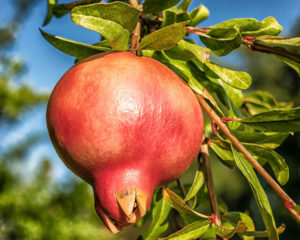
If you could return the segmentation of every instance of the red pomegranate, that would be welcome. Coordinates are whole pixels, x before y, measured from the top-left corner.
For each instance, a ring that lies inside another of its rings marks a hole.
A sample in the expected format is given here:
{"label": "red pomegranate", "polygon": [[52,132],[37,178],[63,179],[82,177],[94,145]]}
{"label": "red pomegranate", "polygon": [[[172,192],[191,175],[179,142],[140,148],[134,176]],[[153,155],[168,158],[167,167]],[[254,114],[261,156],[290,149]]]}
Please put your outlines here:
{"label": "red pomegranate", "polygon": [[54,88],[49,101],[47,111],[47,122],[49,134],[57,152],[66,165],[76,174],[91,185],[94,191],[96,211],[110,231],[114,233],[120,231],[123,227],[139,220],[145,213],[150,204],[154,188],[170,182],[179,177],[189,166],[199,151],[203,135],[203,117],[201,109],[191,89],[174,73],[168,68],[154,59],[147,57],[138,57],[129,52],[115,52],[95,55],[77,64],[67,71]]}

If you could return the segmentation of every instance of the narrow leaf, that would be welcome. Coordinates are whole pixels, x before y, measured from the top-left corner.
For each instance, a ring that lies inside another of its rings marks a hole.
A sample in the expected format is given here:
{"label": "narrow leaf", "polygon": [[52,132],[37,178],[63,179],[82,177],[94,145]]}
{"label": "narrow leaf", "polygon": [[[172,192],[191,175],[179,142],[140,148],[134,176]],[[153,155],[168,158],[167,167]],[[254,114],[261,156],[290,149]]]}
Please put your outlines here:
{"label": "narrow leaf", "polygon": [[41,33],[46,40],[55,47],[61,51],[67,54],[75,57],[79,60],[81,60],[95,54],[108,51],[111,51],[111,49],[106,47],[102,47],[89,45],[87,44],[81,43],[66,39],[53,35],[47,33],[40,30]]}
{"label": "narrow leaf", "polygon": [[201,219],[208,219],[209,217],[200,213],[197,212],[192,209],[176,194],[169,189],[165,188],[163,188],[163,197],[165,200],[171,207],[176,209],[186,222],[190,223],[191,222]]}
{"label": "narrow leaf", "polygon": [[233,154],[234,158],[236,162],[237,166],[246,178],[248,181],[250,185],[257,203],[261,214],[268,233],[268,236],[269,240],[274,240],[279,239],[278,236],[278,232],[277,234],[275,222],[270,204],[268,198],[257,177],[250,163],[245,159],[240,156],[235,148],[233,146],[231,147]]}
{"label": "narrow leaf", "polygon": [[175,6],[180,0],[163,0],[165,1],[157,0],[145,0],[145,2],[143,4],[143,12],[146,13],[158,13],[162,11],[171,7]]}
{"label": "narrow leaf", "polygon": [[169,224],[167,220],[171,208],[166,202],[163,198],[156,202],[155,203],[152,213],[152,221],[151,223],[146,230],[142,232],[141,236],[137,239],[140,240],[155,240],[163,233],[168,229]]}
{"label": "narrow leaf", "polygon": [[201,188],[205,182],[204,171],[203,167],[199,164],[195,175],[194,180],[191,187],[190,188],[184,200],[185,202],[189,200],[195,196]]}
{"label": "narrow leaf", "polygon": [[186,33],[185,25],[189,22],[180,22],[182,23],[177,23],[167,26],[149,34],[142,39],[140,44],[139,47],[140,51],[142,49],[154,50],[159,51],[169,49],[175,46],[180,40],[184,38],[184,37]]}
{"label": "narrow leaf", "polygon": [[247,131],[232,130],[232,134],[239,139],[240,142],[247,143],[252,143],[260,145],[267,148],[274,149],[280,146],[284,141],[288,137],[289,133],[268,132]]}
{"label": "narrow leaf", "polygon": [[191,26],[195,26],[197,25],[204,20],[209,16],[209,11],[205,6],[201,4],[198,8],[193,9],[190,14],[190,15],[192,19],[190,23]]}
{"label": "narrow leaf", "polygon": [[[254,237],[261,238],[269,237],[268,236],[268,232],[266,231],[247,231],[245,232],[240,234],[240,236],[242,236],[245,240],[245,237],[253,237],[254,240]],[[285,226],[283,223],[281,226],[276,229],[278,234],[280,234],[284,232],[285,230]]]}
{"label": "narrow leaf", "polygon": [[201,62],[203,63],[208,60],[210,52],[208,48],[205,48],[200,46],[196,44],[190,43],[182,39],[178,42],[176,46],[170,49],[165,51],[165,55],[166,54],[171,58],[180,60],[185,61],[191,60],[191,59],[195,58]]}
{"label": "narrow leaf", "polygon": [[215,224],[212,225],[213,230],[214,230],[217,235],[222,237],[223,238],[231,238],[236,234],[234,233],[240,232],[238,233],[245,232],[247,228],[247,227],[242,221],[238,221],[236,227],[234,228],[229,228],[221,226],[219,226]]}
{"label": "narrow leaf", "polygon": [[130,32],[133,31],[138,21],[139,17],[139,11],[135,8],[128,4],[121,2],[115,2],[106,4],[101,3],[91,4],[77,7],[72,10],[72,14],[77,14],[99,18],[117,23]]}
{"label": "narrow leaf", "polygon": [[[236,226],[238,222],[242,221],[247,228],[246,230],[249,231],[255,231],[255,226],[253,221],[251,217],[248,215],[244,213],[238,212],[229,212],[225,214],[222,217],[223,225],[227,221],[235,226]],[[244,240],[254,240],[254,237],[241,235],[241,232],[245,233],[243,232],[245,231],[241,231],[236,227],[238,235]]]}
{"label": "narrow leaf", "polygon": [[283,157],[273,150],[259,145],[257,144],[244,144],[244,145],[262,165],[268,163],[271,167],[278,181],[281,185],[285,185],[289,179],[289,168],[285,161]]}
{"label": "narrow leaf", "polygon": [[53,11],[55,6],[57,2],[57,0],[48,0],[47,10],[47,14],[43,24],[43,26],[46,26],[50,21],[53,15]]}
{"label": "narrow leaf", "polygon": [[256,129],[264,131],[279,132],[295,132],[300,131],[300,107],[295,108],[286,110],[275,110],[263,112],[243,119],[240,121]]}
{"label": "narrow leaf", "polygon": [[194,222],[189,225],[165,238],[159,238],[159,240],[190,240],[195,239],[200,237],[206,232],[209,227],[209,221],[207,220],[203,220],[205,221],[198,221]]}
{"label": "narrow leaf", "polygon": [[250,75],[248,73],[244,72],[234,71],[229,69],[223,68],[215,64],[213,64],[209,62],[205,62],[205,64],[208,68],[210,70],[216,74],[219,78],[232,87],[243,90],[248,89],[251,84],[252,80]]}
{"label": "narrow leaf", "polygon": [[[111,47],[116,50],[124,51],[128,49],[128,45],[129,41],[130,33],[127,29],[123,28],[122,25],[126,25],[128,29],[132,26],[126,24],[126,22],[122,22],[122,19],[119,19],[113,16],[119,12],[123,13],[120,9],[114,10],[115,5],[111,5],[115,3],[112,3],[108,5],[113,9],[106,7],[107,4],[91,4],[91,5],[75,7],[71,12],[71,17],[72,21],[79,25],[91,30],[95,31],[101,34],[106,39],[110,42]],[[105,18],[113,12],[114,14],[108,19]],[[135,9],[131,11],[136,11]]]}
{"label": "narrow leaf", "polygon": [[235,167],[235,163],[231,150],[230,150],[226,148],[219,142],[216,141],[209,144],[209,145],[211,148],[222,161],[225,165],[231,168]]}
{"label": "narrow leaf", "polygon": [[282,27],[277,21],[274,17],[267,17],[260,22],[255,19],[251,18],[246,18],[232,19],[213,26],[210,28],[237,28],[242,35],[245,36],[251,36],[272,35],[277,35],[282,31]]}

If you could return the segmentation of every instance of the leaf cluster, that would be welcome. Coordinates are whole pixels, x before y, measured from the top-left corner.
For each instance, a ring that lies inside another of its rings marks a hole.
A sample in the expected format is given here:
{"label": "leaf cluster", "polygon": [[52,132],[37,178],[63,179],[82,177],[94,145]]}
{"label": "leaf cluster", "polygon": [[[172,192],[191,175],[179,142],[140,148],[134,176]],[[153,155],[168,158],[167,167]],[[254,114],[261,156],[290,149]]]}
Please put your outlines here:
{"label": "leaf cluster", "polygon": [[[73,22],[83,27],[99,33],[102,37],[101,41],[92,45],[84,44],[46,33],[41,30],[43,37],[54,46],[65,53],[75,57],[78,62],[97,53],[113,51],[130,51],[135,52],[139,55],[154,58],[167,66],[183,78],[195,93],[202,96],[219,115],[228,122],[228,126],[231,131],[247,149],[261,165],[269,164],[279,184],[283,185],[287,183],[289,178],[289,169],[283,157],[275,151],[292,132],[300,131],[300,107],[293,108],[292,103],[279,102],[270,93],[259,91],[249,91],[252,81],[251,76],[246,72],[226,68],[215,63],[210,58],[211,53],[221,57],[244,45],[250,50],[271,54],[279,58],[300,73],[300,56],[295,53],[287,51],[284,46],[300,47],[299,38],[284,38],[278,36],[283,29],[274,17],[268,17],[260,21],[250,18],[233,19],[208,27],[195,27],[209,16],[209,11],[203,4],[191,11],[188,11],[191,0],[168,0],[164,1],[146,0],[138,6],[132,6],[126,1],[109,1],[109,3],[82,1],[78,4],[65,6],[59,5],[53,0],[49,0],[48,11],[45,24],[54,16],[59,18],[58,9],[64,8],[64,13],[69,13]],[[168,229],[167,217],[172,206],[181,216],[185,227],[163,239],[192,239],[196,238],[209,239],[219,236],[223,238],[230,238],[236,235],[243,239],[253,239],[257,237],[267,237],[271,239],[279,239],[279,234],[284,230],[284,226],[277,228],[268,198],[252,166],[225,135],[219,133],[215,125],[213,130],[206,129],[205,135],[208,140],[211,151],[215,153],[223,164],[231,168],[237,167],[248,181],[256,201],[266,228],[266,231],[256,231],[253,221],[248,215],[238,212],[229,212],[223,207],[222,226],[215,224],[210,217],[196,211],[198,206],[197,202],[207,199],[207,190],[204,184],[204,174],[200,164],[196,170],[194,182],[190,186],[187,196],[183,199],[168,189],[163,189],[163,198],[154,202],[152,213],[152,222],[148,229],[142,233],[140,239],[155,239]],[[141,38],[137,46],[133,46],[132,41],[140,23],[142,31],[138,34]],[[198,45],[190,38],[190,34],[197,34],[205,47]],[[215,124],[212,120],[207,120],[206,125]],[[192,207],[186,203],[193,201]]]}

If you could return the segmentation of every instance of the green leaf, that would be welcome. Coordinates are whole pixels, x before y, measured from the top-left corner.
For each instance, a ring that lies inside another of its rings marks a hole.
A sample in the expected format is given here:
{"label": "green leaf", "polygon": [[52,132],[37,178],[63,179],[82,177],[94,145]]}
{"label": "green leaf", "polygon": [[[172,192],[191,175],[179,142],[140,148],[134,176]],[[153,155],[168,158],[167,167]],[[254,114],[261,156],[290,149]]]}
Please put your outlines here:
{"label": "green leaf", "polygon": [[175,6],[180,0],[163,0],[165,1],[157,0],[145,0],[145,2],[143,4],[143,12],[146,13],[158,13],[162,11],[171,7]]}
{"label": "green leaf", "polygon": [[207,34],[204,34],[200,36],[200,40],[209,48],[213,51],[212,52],[218,56],[224,56],[226,55],[235,49],[240,47],[240,46],[242,42],[242,37],[238,29],[234,28],[216,28],[214,29],[210,29]]}
{"label": "green leaf", "polygon": [[273,95],[268,92],[264,91],[253,91],[245,95],[244,100],[243,100],[248,112],[252,115],[270,110],[281,109],[289,109],[293,106],[292,105],[291,103],[278,102]]}
{"label": "green leaf", "polygon": [[180,9],[184,11],[187,11],[190,4],[191,4],[192,0],[183,0],[179,6],[178,5],[178,9]]}
{"label": "green leaf", "polygon": [[[245,239],[250,239],[250,237],[252,237],[251,239],[254,239],[255,237],[259,238],[263,238],[268,237],[268,232],[266,231],[248,231],[244,232],[239,235]],[[276,229],[278,234],[280,234],[284,232],[285,230],[285,226],[283,223],[281,226]]]}
{"label": "green leaf", "polygon": [[194,180],[191,187],[190,188],[184,200],[185,202],[189,200],[195,196],[201,188],[203,185],[205,181],[204,173],[204,169],[203,169],[202,165],[198,164],[198,167],[195,175]]}
{"label": "green leaf", "polygon": [[300,107],[295,108],[286,110],[275,110],[263,112],[243,119],[242,118],[241,122],[250,126],[253,128],[264,131],[277,132],[295,132],[300,131]]}
{"label": "green leaf", "polygon": [[254,170],[253,169],[251,164],[245,159],[241,157],[240,156],[237,151],[232,145],[231,148],[237,166],[246,178],[248,181],[250,185],[257,203],[261,214],[268,233],[268,237],[270,240],[274,240],[279,239],[278,236],[278,232],[277,234],[275,222],[270,204],[268,198],[257,177]]}
{"label": "green leaf", "polygon": [[190,15],[185,11],[182,10],[177,7],[172,7],[174,8],[170,8],[164,11],[163,12],[163,17],[161,27],[162,28],[169,25],[176,23],[190,21],[191,19]]}
{"label": "green leaf", "polygon": [[246,231],[247,227],[242,221],[238,221],[235,228],[231,228],[220,226],[219,226],[215,224],[212,225],[212,228],[218,236],[221,236],[223,238],[232,238],[237,232],[241,233]]}
{"label": "green leaf", "polygon": [[172,234],[165,238],[159,238],[159,240],[192,240],[200,237],[206,232],[209,227],[209,221],[207,220],[203,220],[205,221],[197,221],[190,224],[178,231]]}
{"label": "green leaf", "polygon": [[208,68],[208,69],[214,73],[223,81],[232,87],[243,90],[248,89],[251,84],[252,80],[250,75],[248,73],[244,72],[235,71],[221,67],[215,64],[213,64],[209,62],[205,62],[205,64]]}
{"label": "green leaf", "polygon": [[173,47],[182,39],[183,39],[186,33],[185,25],[189,23],[187,22],[183,22],[179,23],[176,23],[165,27],[151,33],[143,38],[142,39],[139,46],[140,51],[142,49],[155,50],[157,51],[169,49]]}
{"label": "green leaf", "polygon": [[171,209],[171,208],[166,202],[163,198],[156,202],[155,201],[154,207],[152,213],[152,221],[150,225],[144,230],[138,240],[155,240],[163,233],[168,229],[169,225],[168,220],[168,216]]}
{"label": "green leaf", "polygon": [[297,205],[292,207],[298,214],[299,216],[300,214],[300,205]]}
{"label": "green leaf", "polygon": [[230,150],[221,144],[220,142],[216,141],[209,144],[209,145],[216,154],[225,165],[231,168],[235,167],[235,163],[231,150]]}
{"label": "green leaf", "polygon": [[208,219],[209,217],[195,211],[191,208],[177,195],[169,189],[165,188],[163,188],[163,197],[168,204],[173,208],[175,208],[178,212],[183,218],[187,223],[191,223],[191,222],[200,220],[201,219]]}
{"label": "green leaf", "polygon": [[[73,22],[86,28],[97,32],[101,34],[104,38],[110,42],[111,47],[115,50],[126,51],[128,48],[130,33],[127,29],[123,28],[122,25],[126,25],[128,29],[132,26],[125,23],[121,18],[118,20],[118,14],[123,13],[123,3],[119,3],[103,4],[91,4],[91,5],[75,7],[71,12],[71,18]],[[137,10],[131,7],[128,7],[129,13],[129,18],[135,19],[134,15]],[[117,21],[120,23],[115,22]],[[117,6],[114,5],[117,4]]]}
{"label": "green leaf", "polygon": [[288,136],[290,134],[288,133],[268,132],[264,132],[244,131],[232,130],[232,134],[239,139],[240,142],[245,143],[254,143],[262,146],[267,148],[274,149],[280,146]]}
{"label": "green leaf", "polygon": [[102,19],[111,21],[116,23],[120,25],[125,29],[127,29],[130,33],[134,30],[139,19],[139,11],[135,8],[128,4],[121,2],[112,2],[114,3],[105,4],[101,3],[91,4],[77,7],[72,10],[72,14],[77,14],[82,15],[89,16]]}
{"label": "green leaf", "polygon": [[218,24],[211,27],[212,29],[217,28],[215,29],[222,28],[236,28],[242,35],[243,36],[251,36],[272,35],[277,35],[282,31],[282,27],[277,21],[274,17],[267,17],[260,22],[255,19],[251,18],[246,18],[232,19]]}
{"label": "green leaf", "polygon": [[299,58],[297,59],[289,57],[277,55],[275,56],[279,58],[289,66],[295,70],[298,74],[300,77],[300,62]]}
{"label": "green leaf", "polygon": [[165,51],[164,51],[166,55],[173,59],[179,59],[177,60],[187,61],[192,59],[195,58],[198,60],[203,63],[208,60],[209,54],[210,53],[209,49],[200,46],[196,44],[190,43],[182,39],[178,42],[176,46],[172,48]]}
{"label": "green leaf", "polygon": [[257,144],[244,144],[244,145],[249,151],[255,157],[257,161],[263,165],[267,162],[271,167],[278,181],[281,185],[285,185],[289,179],[289,168],[285,161],[283,157],[273,150],[259,145]]}
{"label": "green leaf", "polygon": [[81,60],[95,54],[108,51],[112,51],[111,50],[110,48],[94,46],[82,43],[77,42],[59,37],[54,35],[49,34],[40,30],[41,33],[46,40],[55,47],[61,51],[67,54],[75,57],[79,60]]}
{"label": "green leaf", "polygon": [[257,43],[263,43],[273,45],[277,45],[282,46],[280,45],[295,46],[300,46],[300,37],[290,38],[286,38],[271,36],[263,36],[255,38],[254,42]]}
{"label": "green leaf", "polygon": [[190,15],[192,19],[190,23],[191,26],[195,26],[197,25],[204,20],[209,16],[209,11],[205,6],[201,4],[198,8],[193,9],[190,14]]}
{"label": "green leaf", "polygon": [[[236,226],[238,222],[242,221],[245,225],[247,227],[247,231],[255,231],[255,226],[253,221],[251,218],[251,217],[244,213],[238,212],[228,212],[222,216],[222,221],[228,221],[235,226]],[[237,231],[238,235],[244,240],[254,240],[254,237],[249,236],[245,236],[241,234],[241,231]],[[235,227],[236,229],[238,228],[236,227]]]}
{"label": "green leaf", "polygon": [[53,15],[53,11],[55,6],[57,2],[57,0],[48,0],[47,14],[43,24],[43,26],[46,26],[50,21]]}

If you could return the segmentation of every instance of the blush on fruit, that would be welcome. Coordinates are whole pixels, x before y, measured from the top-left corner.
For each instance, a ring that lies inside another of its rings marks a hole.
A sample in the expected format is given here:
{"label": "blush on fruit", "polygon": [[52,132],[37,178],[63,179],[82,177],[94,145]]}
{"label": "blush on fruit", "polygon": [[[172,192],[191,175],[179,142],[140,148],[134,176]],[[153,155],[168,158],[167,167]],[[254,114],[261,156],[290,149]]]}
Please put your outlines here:
{"label": "blush on fruit", "polygon": [[62,160],[72,171],[91,185],[94,191],[96,211],[110,231],[114,233],[120,231],[123,227],[136,222],[144,215],[151,202],[152,195],[154,188],[168,183],[176,179],[188,168],[198,152],[202,141],[203,133],[203,117],[201,109],[194,94],[184,81],[163,64],[149,57],[138,57],[129,52],[111,52],[92,56],[77,64],[67,71],[54,88],[49,101],[47,111],[47,122],[49,134],[56,150]]}

